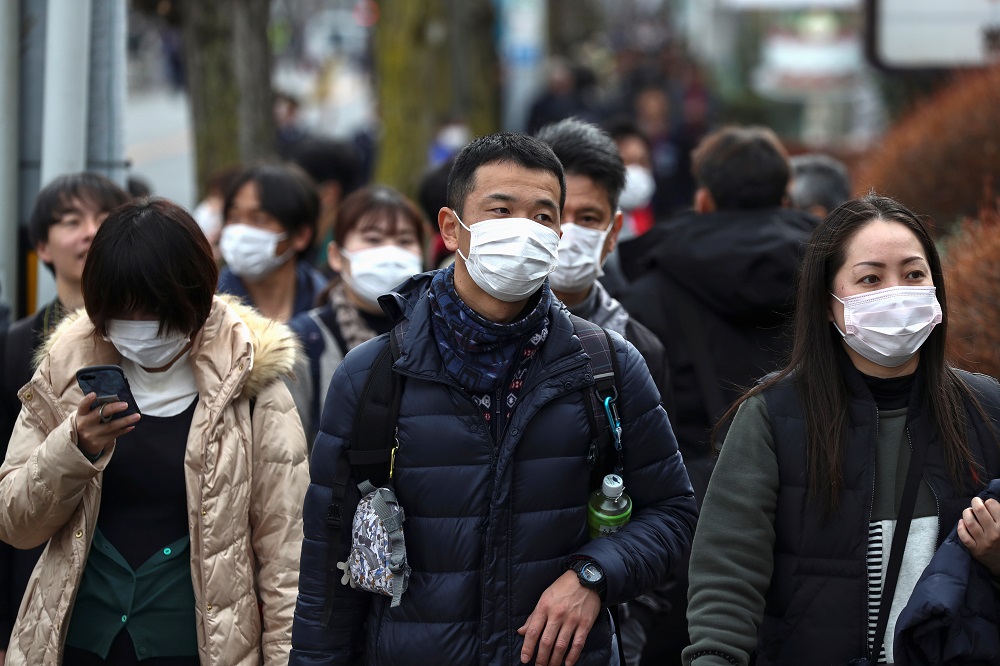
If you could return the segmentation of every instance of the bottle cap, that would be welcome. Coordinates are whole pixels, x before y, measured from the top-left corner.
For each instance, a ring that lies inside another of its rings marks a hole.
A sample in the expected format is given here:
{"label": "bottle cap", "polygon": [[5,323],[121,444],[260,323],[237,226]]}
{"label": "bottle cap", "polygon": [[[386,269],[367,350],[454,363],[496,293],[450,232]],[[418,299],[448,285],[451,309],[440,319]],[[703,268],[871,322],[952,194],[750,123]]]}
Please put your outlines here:
{"label": "bottle cap", "polygon": [[624,486],[623,479],[619,476],[615,474],[609,474],[604,477],[602,485],[602,494],[609,498],[616,499],[624,493]]}

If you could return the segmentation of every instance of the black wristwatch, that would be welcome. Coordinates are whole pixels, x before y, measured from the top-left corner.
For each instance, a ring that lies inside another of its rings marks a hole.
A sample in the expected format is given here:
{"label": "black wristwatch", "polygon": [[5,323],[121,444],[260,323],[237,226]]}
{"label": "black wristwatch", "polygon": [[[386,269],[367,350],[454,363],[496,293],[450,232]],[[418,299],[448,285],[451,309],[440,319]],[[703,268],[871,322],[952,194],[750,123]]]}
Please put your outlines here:
{"label": "black wristwatch", "polygon": [[577,559],[570,562],[569,567],[577,573],[581,585],[586,588],[591,589],[598,592],[603,603],[605,599],[607,591],[607,583],[605,575],[601,567],[596,561],[588,559]]}

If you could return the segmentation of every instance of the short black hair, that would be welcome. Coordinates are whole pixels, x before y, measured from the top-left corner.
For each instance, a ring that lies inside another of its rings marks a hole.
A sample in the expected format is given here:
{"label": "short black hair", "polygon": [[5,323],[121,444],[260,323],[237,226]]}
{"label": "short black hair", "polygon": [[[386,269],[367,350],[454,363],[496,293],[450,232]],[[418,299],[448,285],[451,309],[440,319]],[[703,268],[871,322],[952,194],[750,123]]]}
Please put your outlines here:
{"label": "short black hair", "polygon": [[503,132],[477,138],[460,151],[450,172],[448,182],[448,205],[461,216],[464,202],[475,187],[475,176],[478,169],[487,164],[510,162],[529,170],[547,171],[556,176],[560,185],[559,209],[564,208],[566,187],[562,166],[552,149],[545,143],[533,137],[520,133]]}
{"label": "short black hair", "polygon": [[108,321],[133,312],[155,313],[163,330],[193,334],[203,326],[210,312],[218,280],[218,266],[204,232],[183,208],[165,199],[153,198],[132,202],[114,210],[102,224],[92,243],[82,275],[82,292],[87,313],[98,335],[105,336]]}
{"label": "short black hair", "polygon": [[276,218],[286,232],[293,234],[304,228],[309,228],[314,236],[316,231],[319,208],[319,199],[315,185],[306,172],[294,164],[286,163],[269,163],[257,165],[247,168],[232,180],[225,196],[223,211],[223,220],[227,219],[237,194],[244,185],[251,182],[256,185],[261,209]]}
{"label": "short black hair", "polygon": [[338,183],[341,189],[341,197],[345,197],[362,186],[364,182],[364,173],[362,160],[355,145],[346,141],[327,138],[307,138],[294,145],[289,156],[290,160],[303,169],[318,186],[332,181]]}
{"label": "short black hair", "polygon": [[574,118],[569,118],[543,127],[535,136],[539,139],[549,145],[562,164],[564,173],[585,176],[603,187],[607,194],[612,212],[617,209],[619,197],[624,186],[626,175],[625,167],[616,144],[610,136],[596,125]]}
{"label": "short black hair", "polygon": [[130,175],[127,179],[127,189],[132,198],[136,198],[149,197],[153,194],[151,186],[147,180],[141,177],[134,175]]}
{"label": "short black hair", "polygon": [[795,156],[791,158],[792,177],[789,195],[793,206],[806,211],[814,206],[819,206],[829,212],[850,199],[850,183],[846,165],[838,160],[828,155],[816,153]]}
{"label": "short black hair", "polygon": [[738,127],[729,125],[706,136],[692,153],[692,171],[699,186],[706,188],[711,195],[717,210],[755,209],[782,205],[791,173],[787,155],[777,136],[769,128],[758,126]]}
{"label": "short black hair", "polygon": [[437,227],[438,214],[441,208],[448,206],[448,181],[450,172],[454,163],[454,157],[425,172],[421,179],[418,187],[417,200],[424,214],[436,230]]}
{"label": "short black hair", "polygon": [[101,212],[109,212],[129,201],[131,197],[126,191],[109,179],[97,173],[81,172],[57,177],[42,189],[37,196],[28,223],[29,241],[32,247],[48,240],[48,230],[73,208],[73,200],[79,200],[92,206]]}
{"label": "short black hair", "polygon": [[637,138],[645,144],[647,150],[651,152],[652,148],[649,138],[637,123],[629,115],[618,115],[612,117],[603,123],[603,128],[611,137],[615,142],[619,142],[626,138],[633,137]]}

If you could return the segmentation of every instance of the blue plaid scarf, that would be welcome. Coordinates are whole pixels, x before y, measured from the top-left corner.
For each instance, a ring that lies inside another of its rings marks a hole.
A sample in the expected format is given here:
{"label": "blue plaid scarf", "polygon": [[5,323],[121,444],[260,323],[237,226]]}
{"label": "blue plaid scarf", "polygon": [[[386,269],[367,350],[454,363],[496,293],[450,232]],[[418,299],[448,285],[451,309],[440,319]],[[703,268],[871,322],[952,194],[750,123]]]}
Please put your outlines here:
{"label": "blue plaid scarf", "polygon": [[434,275],[428,294],[432,315],[433,332],[447,373],[461,386],[472,393],[491,393],[500,389],[511,367],[519,358],[518,350],[529,340],[540,335],[543,339],[548,330],[548,312],[552,298],[547,280],[542,286],[538,302],[528,314],[517,321],[507,324],[489,321],[477,313],[461,300],[454,287],[454,265]]}

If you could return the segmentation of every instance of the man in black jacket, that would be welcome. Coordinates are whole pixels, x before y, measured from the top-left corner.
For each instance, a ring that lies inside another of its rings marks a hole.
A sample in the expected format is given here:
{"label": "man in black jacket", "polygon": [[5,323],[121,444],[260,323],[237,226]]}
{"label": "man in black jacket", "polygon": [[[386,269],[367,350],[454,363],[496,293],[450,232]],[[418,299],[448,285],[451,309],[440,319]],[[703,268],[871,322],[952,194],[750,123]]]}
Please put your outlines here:
{"label": "man in black jacket", "polygon": [[331,514],[331,501],[352,482],[342,475],[355,443],[354,420],[375,359],[389,347],[388,334],[374,338],[349,352],[333,377],[310,461],[311,481],[303,507],[303,544],[290,664],[369,664],[418,666],[444,664],[495,666],[523,663],[607,666],[618,663],[606,604],[618,605],[662,582],[687,552],[696,517],[694,498],[666,416],[643,359],[633,346],[611,331],[610,344],[621,372],[618,412],[621,416],[622,474],[633,505],[630,521],[613,534],[591,540],[587,528],[587,495],[594,490],[587,458],[592,440],[587,410],[596,374],[564,305],[552,297],[547,279],[557,258],[565,185],[560,161],[544,143],[523,135],[507,133],[477,138],[458,155],[449,178],[448,206],[440,209],[437,219],[447,248],[459,256],[451,267],[415,276],[379,300],[396,325],[393,333],[398,354],[391,371],[405,380],[399,399],[391,479],[399,505],[405,512],[405,554],[412,571],[400,603],[394,607],[389,597],[342,586],[336,564],[346,550],[328,526],[328,516],[353,516],[358,499],[344,495]]}
{"label": "man in black jacket", "polygon": [[[707,136],[692,154],[692,168],[698,185],[692,211],[655,225],[646,235],[619,245],[622,268],[631,284],[621,298],[625,307],[656,334],[663,344],[669,361],[675,408],[670,417],[699,503],[704,497],[714,459],[711,429],[733,401],[759,378],[781,367],[791,347],[792,338],[786,328],[793,306],[794,282],[805,246],[818,220],[808,213],[784,207],[790,172],[787,154],[771,130],[758,127],[726,127]],[[686,599],[677,594],[671,622],[674,637],[685,624]],[[684,644],[667,648],[676,664]]]}
{"label": "man in black jacket", "polygon": [[611,137],[595,125],[576,119],[567,119],[542,128],[536,136],[551,147],[563,166],[566,179],[566,201],[563,211],[558,266],[549,277],[552,291],[575,315],[618,333],[634,345],[646,361],[668,415],[672,412],[672,392],[669,379],[669,368],[663,345],[650,330],[630,316],[628,311],[610,295],[598,280],[603,274],[602,265],[614,248],[622,227],[623,214],[617,205],[625,182],[626,170],[618,149]]}

